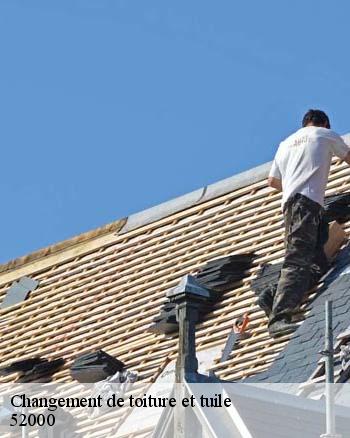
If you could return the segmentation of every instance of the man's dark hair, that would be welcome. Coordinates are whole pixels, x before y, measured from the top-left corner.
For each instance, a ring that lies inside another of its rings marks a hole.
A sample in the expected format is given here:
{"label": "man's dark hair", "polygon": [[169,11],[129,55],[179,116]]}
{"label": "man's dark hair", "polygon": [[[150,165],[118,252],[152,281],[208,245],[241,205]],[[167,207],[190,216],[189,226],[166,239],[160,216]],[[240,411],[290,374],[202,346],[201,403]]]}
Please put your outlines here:
{"label": "man's dark hair", "polygon": [[330,129],[330,124],[329,119],[325,112],[315,109],[310,109],[304,116],[303,118],[302,125],[304,127],[308,126],[310,124],[317,127],[325,127],[329,129]]}

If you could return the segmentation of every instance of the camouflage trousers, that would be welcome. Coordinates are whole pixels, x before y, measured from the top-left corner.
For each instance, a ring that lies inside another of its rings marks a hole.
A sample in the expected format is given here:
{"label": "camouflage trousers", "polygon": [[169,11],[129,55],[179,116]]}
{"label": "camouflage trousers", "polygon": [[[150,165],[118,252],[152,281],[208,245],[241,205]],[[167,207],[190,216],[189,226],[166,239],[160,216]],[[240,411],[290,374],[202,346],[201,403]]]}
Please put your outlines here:
{"label": "camouflage trousers", "polygon": [[300,194],[296,194],[289,199],[284,207],[285,235],[285,257],[276,291],[274,295],[272,309],[269,319],[269,325],[277,320],[285,318],[289,321],[292,315],[299,307],[306,293],[328,269],[328,261],[323,249],[324,245],[328,239],[328,225],[323,218],[323,209],[319,204]]}

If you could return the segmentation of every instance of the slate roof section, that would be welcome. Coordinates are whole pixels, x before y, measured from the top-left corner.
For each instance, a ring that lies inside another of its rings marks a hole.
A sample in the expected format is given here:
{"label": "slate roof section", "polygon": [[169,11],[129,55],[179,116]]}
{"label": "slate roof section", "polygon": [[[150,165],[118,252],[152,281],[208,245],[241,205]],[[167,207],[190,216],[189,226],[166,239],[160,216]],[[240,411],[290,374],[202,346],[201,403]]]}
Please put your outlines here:
{"label": "slate roof section", "polygon": [[293,335],[285,349],[281,352],[272,365],[268,370],[247,380],[251,382],[290,383],[301,383],[306,381],[311,375],[315,369],[320,358],[319,352],[324,349],[325,319],[325,304],[326,300],[332,300],[333,304],[333,316],[334,340],[341,333],[347,329],[350,323],[350,245],[348,244],[338,255],[335,261],[333,269],[326,278],[323,285],[319,290],[317,296],[309,306],[311,310],[306,319],[303,323]]}

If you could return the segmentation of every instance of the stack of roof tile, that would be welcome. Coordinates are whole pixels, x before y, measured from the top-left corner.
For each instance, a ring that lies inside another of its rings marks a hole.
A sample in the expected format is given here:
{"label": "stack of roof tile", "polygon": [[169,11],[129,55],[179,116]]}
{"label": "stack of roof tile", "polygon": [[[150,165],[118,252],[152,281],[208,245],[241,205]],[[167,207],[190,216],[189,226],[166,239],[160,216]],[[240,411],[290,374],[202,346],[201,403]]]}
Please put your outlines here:
{"label": "stack of roof tile", "polygon": [[153,323],[155,323],[151,326],[150,331],[158,333],[170,334],[178,330],[178,324],[176,320],[176,308],[175,303],[171,303],[167,301],[162,307],[160,313],[154,318]]}
{"label": "stack of roof tile", "polygon": [[[197,281],[203,286],[211,291],[212,297],[210,305],[202,309],[199,316],[199,323],[205,316],[212,307],[221,297],[223,292],[231,288],[236,283],[244,278],[246,272],[252,265],[254,257],[253,253],[240,254],[224,257],[210,261],[203,266],[194,276]],[[150,331],[157,333],[169,334],[174,333],[178,330],[178,324],[176,320],[176,312],[175,305],[167,301],[162,307],[160,312],[154,319]]]}
{"label": "stack of roof tile", "polygon": [[61,358],[49,361],[46,358],[35,357],[18,361],[0,369],[0,375],[7,375],[13,373],[20,373],[19,381],[23,382],[36,380],[48,376],[50,376],[64,365],[65,361]]}
{"label": "stack of roof tile", "polygon": [[283,263],[273,264],[267,263],[262,265],[260,271],[259,270],[257,276],[252,282],[251,287],[252,289],[258,297],[258,304],[268,315],[269,313],[268,309],[272,309],[273,300],[277,287],[278,282],[280,277],[281,270]]}
{"label": "stack of roof tile", "polygon": [[335,221],[339,223],[344,223],[350,220],[350,195],[349,191],[344,193],[338,194],[331,196],[325,197],[325,203],[324,207],[325,211],[325,217],[328,222]]}
{"label": "stack of roof tile", "polygon": [[71,377],[82,383],[94,383],[103,380],[119,371],[124,370],[125,364],[117,359],[109,355],[102,350],[97,350],[99,351],[81,355],[76,359],[71,367]]}
{"label": "stack of roof tile", "polygon": [[242,280],[245,275],[245,271],[251,267],[254,257],[254,253],[249,253],[245,254],[239,254],[221,258],[207,262],[197,273],[196,277],[199,282],[207,288],[218,292],[222,292],[229,289],[238,281]]}

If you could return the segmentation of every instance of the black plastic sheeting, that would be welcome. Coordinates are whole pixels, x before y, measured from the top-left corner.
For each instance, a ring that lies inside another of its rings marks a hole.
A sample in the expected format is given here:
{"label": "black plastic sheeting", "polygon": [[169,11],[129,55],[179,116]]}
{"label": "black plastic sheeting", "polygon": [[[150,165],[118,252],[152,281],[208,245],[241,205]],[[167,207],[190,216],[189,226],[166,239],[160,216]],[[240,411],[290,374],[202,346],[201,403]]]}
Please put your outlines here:
{"label": "black plastic sheeting", "polygon": [[350,218],[350,192],[345,192],[343,193],[330,196],[325,198],[325,203],[324,207],[325,211],[325,218],[327,222],[336,221],[341,224],[347,222]]}
{"label": "black plastic sheeting", "polygon": [[70,369],[72,378],[82,383],[94,383],[103,380],[119,371],[122,371],[125,367],[124,363],[101,350],[81,355],[76,359]]}
{"label": "black plastic sheeting", "polygon": [[45,377],[50,376],[57,371],[64,365],[65,361],[63,358],[56,359],[50,361],[44,358],[35,357],[18,361],[0,369],[0,375],[7,375],[15,372],[20,373],[19,382],[33,381]]}
{"label": "black plastic sheeting", "polygon": [[[207,313],[211,310],[213,305],[221,299],[223,292],[232,288],[236,283],[244,278],[247,270],[251,267],[255,256],[254,253],[249,253],[245,254],[240,254],[224,257],[210,261],[200,268],[194,276],[199,283],[211,291],[212,297],[211,303],[205,307],[200,311],[198,323],[202,321]],[[161,334],[175,334],[178,330],[178,324],[176,320],[176,313],[175,304],[167,302],[162,307],[159,314],[153,319],[153,324],[149,329],[149,331]]]}

